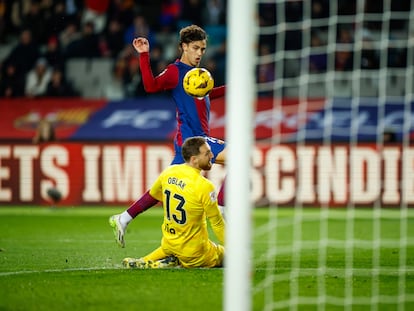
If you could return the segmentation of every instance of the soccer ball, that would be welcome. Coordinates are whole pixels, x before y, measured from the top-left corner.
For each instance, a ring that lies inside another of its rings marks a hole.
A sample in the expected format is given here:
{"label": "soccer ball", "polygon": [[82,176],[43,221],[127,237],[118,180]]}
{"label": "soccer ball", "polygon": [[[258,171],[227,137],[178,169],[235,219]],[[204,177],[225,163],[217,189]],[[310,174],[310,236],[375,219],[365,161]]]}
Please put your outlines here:
{"label": "soccer ball", "polygon": [[201,98],[206,96],[213,89],[214,85],[214,81],[210,73],[207,69],[203,68],[194,68],[189,70],[184,77],[183,82],[183,88],[187,94],[193,97]]}

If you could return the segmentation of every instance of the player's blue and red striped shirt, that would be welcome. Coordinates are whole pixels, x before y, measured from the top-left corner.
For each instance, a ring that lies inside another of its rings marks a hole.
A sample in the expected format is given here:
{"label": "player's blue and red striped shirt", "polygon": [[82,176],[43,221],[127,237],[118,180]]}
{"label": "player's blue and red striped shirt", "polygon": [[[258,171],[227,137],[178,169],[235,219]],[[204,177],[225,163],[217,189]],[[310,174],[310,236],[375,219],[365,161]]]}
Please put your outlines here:
{"label": "player's blue and red striped shirt", "polygon": [[[208,96],[200,99],[192,97],[186,94],[183,87],[182,82],[185,75],[193,67],[183,63],[178,60],[168,65],[164,71],[154,78],[151,68],[149,52],[140,53],[140,67],[145,90],[149,93],[153,93],[163,91],[170,91],[176,106],[177,132],[174,140],[175,152],[175,157],[171,164],[178,164],[184,162],[181,155],[181,148],[182,144],[187,137],[200,136],[209,137],[210,133],[209,123],[210,113],[210,100],[224,96],[225,92],[225,86],[215,87]],[[219,150],[210,144],[212,151],[215,155],[219,152],[224,149],[224,143],[217,141]]]}

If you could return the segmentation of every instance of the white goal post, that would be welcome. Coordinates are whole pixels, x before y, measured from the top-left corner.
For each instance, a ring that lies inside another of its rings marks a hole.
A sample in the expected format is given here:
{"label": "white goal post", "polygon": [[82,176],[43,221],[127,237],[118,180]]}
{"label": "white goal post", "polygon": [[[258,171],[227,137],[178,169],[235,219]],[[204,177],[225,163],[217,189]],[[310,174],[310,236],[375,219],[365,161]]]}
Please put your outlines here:
{"label": "white goal post", "polygon": [[[370,309],[410,310],[414,305],[413,281],[414,221],[414,1],[406,0],[227,0],[226,125],[227,158],[226,169],[226,247],[223,307],[224,311],[277,310],[337,310]],[[260,215],[260,221],[253,223],[253,216]]]}
{"label": "white goal post", "polygon": [[227,157],[226,166],[227,170],[226,185],[226,251],[224,275],[224,306],[226,311],[246,311],[251,310],[251,222],[251,214],[252,204],[250,194],[250,173],[254,126],[253,117],[253,112],[255,100],[255,69],[253,60],[255,56],[255,40],[256,18],[255,11],[256,5],[254,0],[229,0],[227,10],[228,14],[227,59],[226,124]]}

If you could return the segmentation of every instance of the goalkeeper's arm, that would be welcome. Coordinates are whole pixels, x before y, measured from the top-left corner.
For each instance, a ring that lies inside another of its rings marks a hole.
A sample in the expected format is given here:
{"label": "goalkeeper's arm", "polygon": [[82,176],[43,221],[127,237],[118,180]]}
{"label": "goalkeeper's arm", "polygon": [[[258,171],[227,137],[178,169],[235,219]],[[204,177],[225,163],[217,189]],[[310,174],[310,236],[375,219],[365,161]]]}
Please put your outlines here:
{"label": "goalkeeper's arm", "polygon": [[225,235],[225,222],[220,212],[219,214],[211,217],[209,217],[209,220],[213,231],[219,242],[223,245],[224,245]]}

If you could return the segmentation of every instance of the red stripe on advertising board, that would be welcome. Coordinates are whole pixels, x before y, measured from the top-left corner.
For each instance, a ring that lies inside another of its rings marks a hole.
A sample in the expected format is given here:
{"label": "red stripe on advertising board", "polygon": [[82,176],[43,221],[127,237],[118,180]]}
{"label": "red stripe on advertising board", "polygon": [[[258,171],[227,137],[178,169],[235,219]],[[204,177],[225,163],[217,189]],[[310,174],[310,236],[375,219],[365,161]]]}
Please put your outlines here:
{"label": "red stripe on advertising board", "polygon": [[46,98],[32,99],[23,98],[19,99],[2,99],[0,102],[0,112],[1,124],[0,139],[5,140],[11,140],[15,139],[22,140],[31,140],[35,133],[38,122],[42,119],[47,119],[52,122],[55,128],[56,137],[59,139],[65,139],[71,136],[76,129],[87,121],[89,116],[106,104],[106,100],[88,100],[76,98]]}

